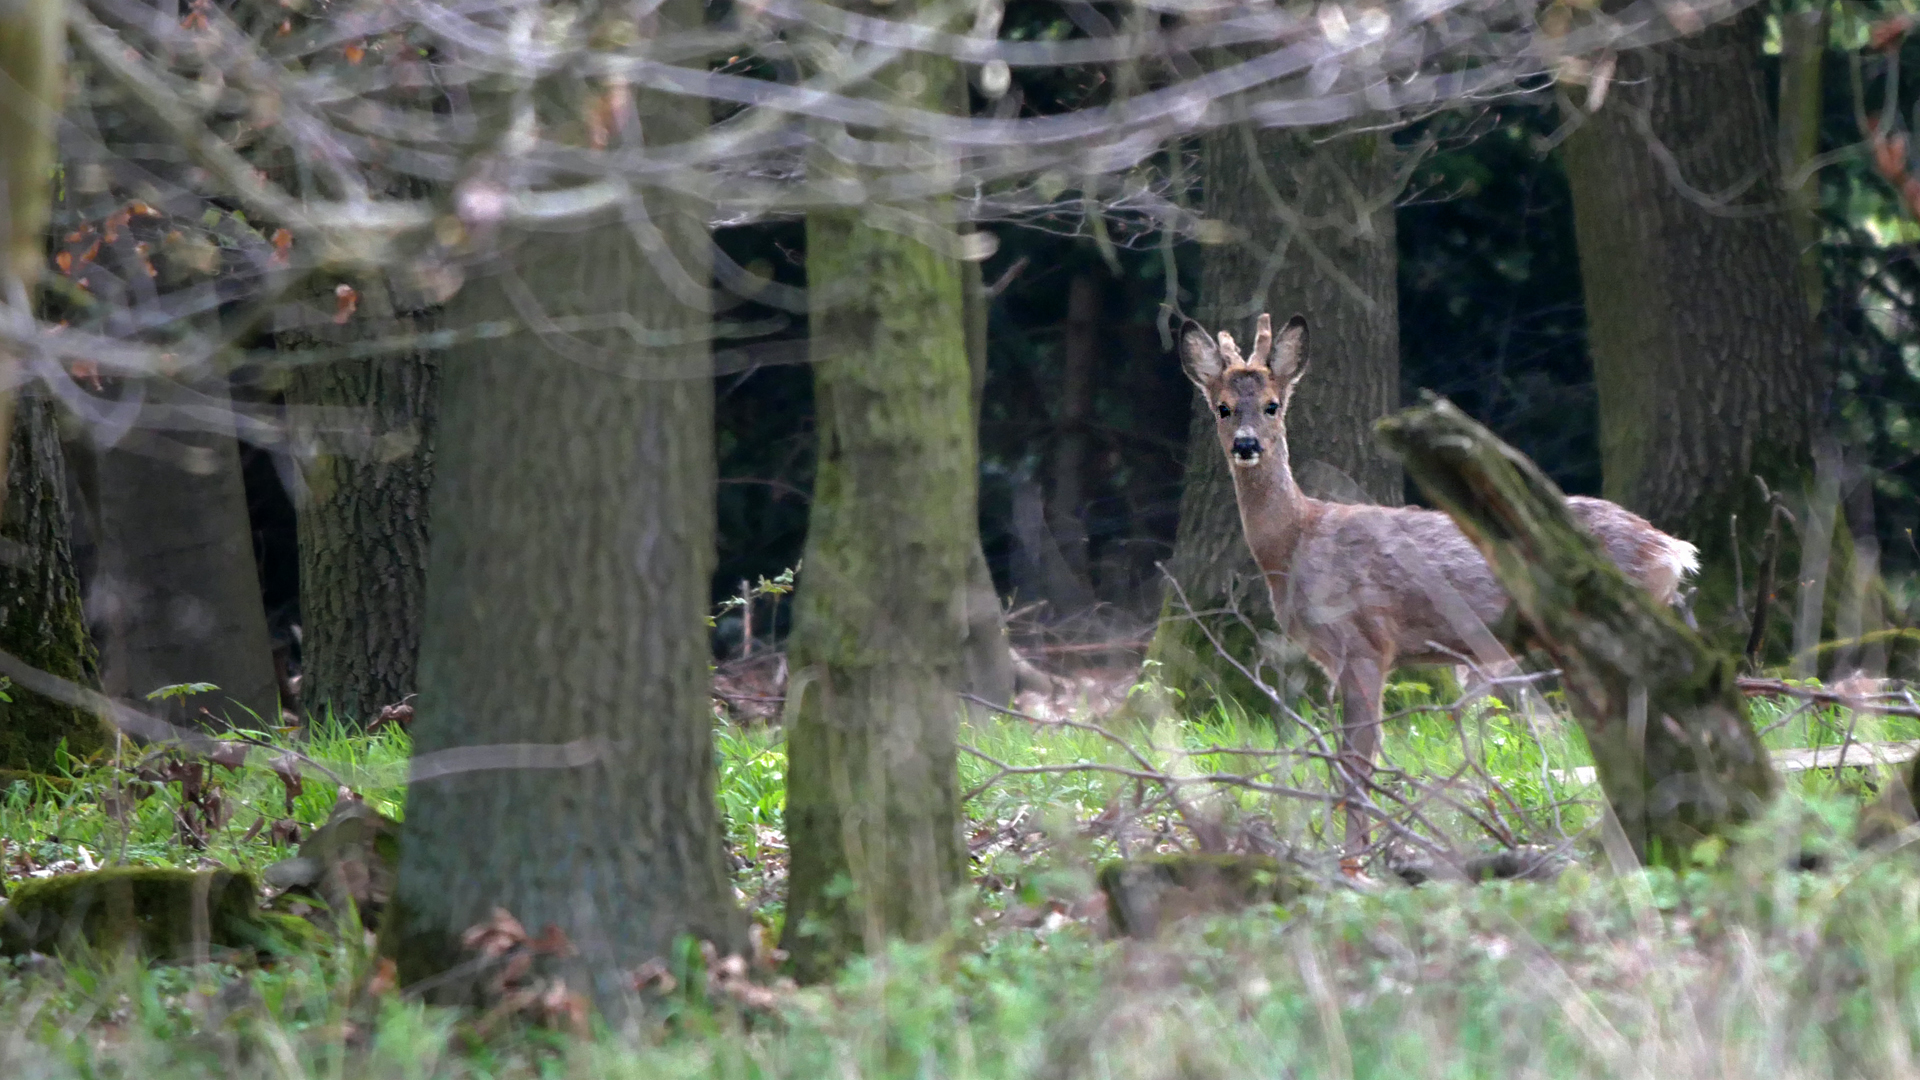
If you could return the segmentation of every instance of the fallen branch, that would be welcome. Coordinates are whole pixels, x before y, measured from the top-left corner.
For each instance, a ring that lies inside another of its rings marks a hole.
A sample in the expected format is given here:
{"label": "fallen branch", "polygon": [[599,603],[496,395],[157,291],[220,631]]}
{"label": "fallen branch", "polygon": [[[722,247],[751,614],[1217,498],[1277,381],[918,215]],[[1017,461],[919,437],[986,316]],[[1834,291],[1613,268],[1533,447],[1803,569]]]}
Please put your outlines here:
{"label": "fallen branch", "polygon": [[1916,704],[1910,691],[1877,692],[1863,695],[1836,689],[1801,686],[1778,679],[1758,678],[1740,678],[1735,682],[1742,693],[1750,697],[1774,696],[1795,698],[1817,704],[1841,706],[1858,712],[1913,718],[1920,718],[1920,704]]}
{"label": "fallen branch", "polygon": [[1526,631],[1553,659],[1592,750],[1601,786],[1637,857],[1676,862],[1698,840],[1751,817],[1778,787],[1770,761],[1747,714],[1745,696],[1736,685],[1734,659],[1711,649],[1670,610],[1627,579],[1571,515],[1564,496],[1532,462],[1442,399],[1427,393],[1423,404],[1381,421],[1375,430],[1428,496],[1449,514],[1486,559]]}

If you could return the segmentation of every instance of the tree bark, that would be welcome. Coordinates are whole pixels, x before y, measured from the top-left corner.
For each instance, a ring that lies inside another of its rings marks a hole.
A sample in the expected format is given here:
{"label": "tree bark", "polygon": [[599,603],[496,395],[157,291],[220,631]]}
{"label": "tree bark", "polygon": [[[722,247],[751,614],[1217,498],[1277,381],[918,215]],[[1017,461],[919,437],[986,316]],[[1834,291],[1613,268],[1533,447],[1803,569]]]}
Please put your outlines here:
{"label": "tree bark", "polygon": [[1533,463],[1445,401],[1436,401],[1381,422],[1382,441],[1399,455],[1422,490],[1454,519],[1485,557],[1532,638],[1552,657],[1586,736],[1602,788],[1633,852],[1641,860],[1683,866],[1695,843],[1752,817],[1778,788],[1768,756],[1748,716],[1733,657],[1712,648],[1616,568],[1595,539],[1573,522],[1563,495]]}
{"label": "tree bark", "polygon": [[1827,380],[1816,347],[1792,220],[1779,180],[1778,153],[1758,71],[1765,12],[1754,7],[1697,35],[1622,55],[1609,99],[1564,145],[1575,216],[1599,405],[1604,495],[1701,548],[1704,568],[1694,609],[1704,630],[1716,636],[1742,631],[1744,602],[1733,594],[1734,518],[1742,563],[1755,566],[1769,511],[1754,478],[1798,498],[1812,479],[1811,449]]}
{"label": "tree bark", "polygon": [[[650,958],[668,959],[680,934],[712,942],[723,955],[744,950],[744,922],[733,904],[715,801],[706,613],[714,555],[715,475],[708,246],[702,206],[682,197],[647,192],[644,214],[659,243],[643,251],[634,221],[596,221],[571,231],[500,236],[492,276],[470,282],[446,309],[454,327],[508,315],[536,327],[547,319],[610,329],[537,332],[451,350],[443,368],[430,513],[434,537],[428,561],[414,751],[397,886],[381,928],[404,982],[448,972],[464,959],[458,936],[502,906],[534,933],[551,924],[570,938],[579,955],[563,964],[569,982],[612,1012],[628,999],[627,976]],[[642,93],[636,103],[649,144],[685,140],[706,128],[706,106],[697,100]],[[654,14],[669,26],[699,25],[699,7],[671,0]],[[472,976],[441,981],[436,996],[458,1000],[476,991]],[[435,759],[472,766],[435,775]]]}
{"label": "tree bark", "polygon": [[[1317,497],[1398,505],[1403,495],[1399,469],[1371,442],[1370,425],[1397,405],[1399,369],[1394,198],[1397,194],[1395,156],[1386,136],[1360,133],[1317,145],[1297,132],[1223,128],[1203,139],[1204,214],[1229,229],[1232,239],[1203,249],[1199,319],[1211,331],[1227,330],[1246,341],[1254,318],[1264,310],[1280,320],[1301,312],[1313,323],[1315,364],[1298,388],[1289,419],[1290,452],[1301,487]],[[1197,393],[1193,399],[1186,470],[1175,547],[1165,569],[1183,588],[1193,611],[1237,609],[1261,632],[1274,630],[1270,601],[1243,536],[1233,486],[1211,416]],[[1219,695],[1248,703],[1263,699],[1226,661],[1169,588],[1149,653],[1160,679],[1199,707]],[[1262,653],[1258,641],[1235,619],[1214,617],[1205,622],[1237,658],[1250,664]],[[1309,675],[1302,665],[1281,663],[1296,692]],[[1328,218],[1336,224],[1307,229],[1306,220]]]}
{"label": "tree bark", "polygon": [[[964,689],[972,695],[1005,707],[1016,692],[1016,668],[1006,631],[1005,616],[978,534],[977,511],[968,568]],[[969,369],[970,427],[977,441],[987,369],[987,353],[990,297],[985,289],[980,261],[961,263],[966,345]],[[970,705],[970,713],[980,719],[987,719],[985,706]]]}
{"label": "tree bark", "polygon": [[[1092,384],[1101,296],[1099,280],[1085,272],[1073,276],[1068,286],[1067,317],[1061,352],[1062,391],[1055,432],[1052,486],[1047,515],[1054,540],[1058,544],[1065,572],[1071,575],[1077,592],[1092,596],[1085,511],[1084,478],[1088,445],[1087,426],[1091,418]],[[1054,617],[1070,616],[1078,612],[1059,610],[1056,600]]]}
{"label": "tree bark", "polygon": [[1811,171],[1796,185],[1794,179],[1819,153],[1819,133],[1823,101],[1823,63],[1827,52],[1831,23],[1831,10],[1824,3],[1814,8],[1783,14],[1779,20],[1781,45],[1777,117],[1777,142],[1782,186],[1791,202],[1790,217],[1809,315],[1817,318],[1824,302],[1824,287],[1819,258],[1819,192]]}
{"label": "tree bark", "polygon": [[114,391],[142,395],[141,423],[110,447],[96,448],[84,483],[98,530],[98,571],[88,602],[102,621],[102,684],[108,695],[138,701],[161,686],[211,682],[218,691],[149,704],[171,721],[252,726],[280,721],[280,704],[226,381],[216,374],[187,385],[164,378],[122,382]]}
{"label": "tree bark", "polygon": [[[38,282],[46,264],[45,234],[51,208],[51,187],[55,150],[53,119],[59,115],[64,79],[65,8],[61,0],[19,0],[0,9],[0,84],[7,88],[0,95],[0,168],[0,231],[6,245],[0,252],[0,302],[14,303],[14,289],[29,290]],[[7,475],[5,457],[10,443],[8,427],[13,421],[16,359],[10,346],[0,345],[0,475]]]}
{"label": "tree bark", "polygon": [[[353,434],[310,438],[314,452],[305,469],[306,499],[299,509],[302,704],[310,719],[330,714],[345,721],[366,723],[384,706],[414,693],[428,553],[428,492],[432,481],[434,424],[439,384],[439,357],[418,349],[396,355],[296,366],[288,391],[289,403],[334,413],[351,412],[357,419]],[[426,331],[430,316],[417,313],[412,320],[420,333]]]}
{"label": "tree bark", "polygon": [[[792,857],[784,941],[801,976],[820,979],[854,952],[878,950],[887,937],[925,938],[947,930],[948,895],[964,880],[956,764],[969,566],[978,549],[975,452],[962,272],[957,260],[916,240],[864,223],[871,209],[852,207],[808,216],[807,260],[819,454],[808,535],[790,645],[787,832]],[[950,63],[919,56],[888,69],[888,100],[939,108],[960,94],[959,74]],[[826,284],[864,283],[828,304]],[[816,178],[836,167],[824,154],[815,156]]]}
{"label": "tree bark", "polygon": [[[19,397],[7,465],[5,507],[0,516],[0,648],[26,664],[75,683],[91,687],[95,680],[96,655],[86,627],[71,548],[66,472],[51,402],[32,394]],[[50,772],[56,749],[63,740],[69,753],[81,758],[109,744],[112,729],[95,713],[56,701],[16,685],[7,689],[12,702],[0,702],[0,769]]]}

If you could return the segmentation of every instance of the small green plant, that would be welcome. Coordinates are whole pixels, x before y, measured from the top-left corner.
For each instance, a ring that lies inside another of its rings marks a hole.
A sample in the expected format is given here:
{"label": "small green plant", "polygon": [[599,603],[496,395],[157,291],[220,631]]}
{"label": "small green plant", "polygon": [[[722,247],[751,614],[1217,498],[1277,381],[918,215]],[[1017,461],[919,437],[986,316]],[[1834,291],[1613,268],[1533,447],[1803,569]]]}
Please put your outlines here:
{"label": "small green plant", "polygon": [[770,579],[763,576],[743,593],[721,601],[715,610],[706,617],[707,626],[713,627],[719,617],[746,606],[749,602],[768,597],[778,598],[789,595],[793,591],[795,577],[801,566],[797,563]]}
{"label": "small green plant", "polygon": [[189,682],[162,686],[146,694],[145,699],[149,701],[160,701],[183,700],[190,696],[217,691],[219,687],[213,683]]}

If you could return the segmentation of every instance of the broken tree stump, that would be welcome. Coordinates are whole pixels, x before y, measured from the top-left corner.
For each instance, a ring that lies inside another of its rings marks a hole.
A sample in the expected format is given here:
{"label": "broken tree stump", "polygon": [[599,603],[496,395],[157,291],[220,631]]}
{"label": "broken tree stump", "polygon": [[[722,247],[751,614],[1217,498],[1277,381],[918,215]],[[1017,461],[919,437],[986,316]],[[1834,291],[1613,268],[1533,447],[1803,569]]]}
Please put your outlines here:
{"label": "broken tree stump", "polygon": [[1635,854],[1642,862],[1679,863],[1696,843],[1754,815],[1776,791],[1775,773],[1747,713],[1733,657],[1714,651],[1675,614],[1628,580],[1569,514],[1564,495],[1532,462],[1447,402],[1427,393],[1421,405],[1379,421],[1375,432],[1434,503],[1448,513],[1480,551],[1512,601],[1520,630],[1552,658],[1589,745],[1603,792]]}

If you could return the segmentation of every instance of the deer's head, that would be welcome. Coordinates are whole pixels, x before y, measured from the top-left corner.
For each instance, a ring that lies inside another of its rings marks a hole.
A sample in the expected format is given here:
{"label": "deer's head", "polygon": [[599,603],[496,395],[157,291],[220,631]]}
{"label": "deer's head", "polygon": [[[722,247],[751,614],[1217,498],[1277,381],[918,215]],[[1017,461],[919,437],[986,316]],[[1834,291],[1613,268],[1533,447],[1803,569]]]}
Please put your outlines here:
{"label": "deer's head", "polygon": [[1216,340],[1196,322],[1187,320],[1181,330],[1179,348],[1184,371],[1203,394],[1214,415],[1221,444],[1233,466],[1248,469],[1259,464],[1265,454],[1285,449],[1285,417],[1291,393],[1306,367],[1307,324],[1302,316],[1294,315],[1276,337],[1267,314],[1260,315],[1251,354],[1243,359],[1233,336],[1222,330]]}

